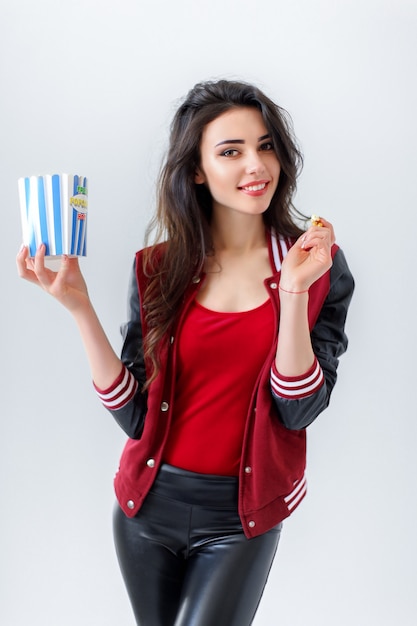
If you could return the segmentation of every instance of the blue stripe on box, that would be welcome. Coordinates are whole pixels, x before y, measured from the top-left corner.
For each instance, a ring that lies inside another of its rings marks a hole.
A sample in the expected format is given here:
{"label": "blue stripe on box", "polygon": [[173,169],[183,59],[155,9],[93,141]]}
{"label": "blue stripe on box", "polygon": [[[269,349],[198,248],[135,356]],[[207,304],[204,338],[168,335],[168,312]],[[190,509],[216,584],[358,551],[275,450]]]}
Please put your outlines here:
{"label": "blue stripe on box", "polygon": [[26,208],[26,219],[28,228],[28,232],[29,240],[27,244],[29,248],[29,254],[32,258],[36,253],[36,243],[35,234],[32,222],[29,222],[29,214],[30,192],[30,178],[26,176],[25,181],[25,186]]}
{"label": "blue stripe on box", "polygon": [[78,211],[76,216],[77,222],[76,243],[76,254],[79,255],[80,253],[80,247],[82,232],[82,226],[83,222],[79,218],[79,213]]}
{"label": "blue stripe on box", "polygon": [[28,218],[28,210],[30,199],[30,180],[27,176],[24,180],[25,180],[25,186],[26,206],[26,215]]}
{"label": "blue stripe on box", "polygon": [[73,207],[72,210],[72,228],[71,239],[70,254],[76,254],[76,246],[77,216],[77,212]]}
{"label": "blue stripe on box", "polygon": [[79,215],[78,213],[77,216],[77,223],[78,229],[77,233],[76,252],[77,255],[80,255],[80,249],[82,237],[82,221],[78,219]]}
{"label": "blue stripe on box", "polygon": [[[87,231],[87,212],[86,210],[86,215],[84,221],[83,219],[82,236],[82,247],[81,254],[86,257],[86,253]],[[88,195],[88,191],[87,187],[88,183],[86,176],[83,179],[83,186],[85,190],[84,193],[87,199]],[[88,203],[88,198],[87,201]]]}
{"label": "blue stripe on box", "polygon": [[61,206],[60,183],[60,175],[53,175],[52,178],[53,207],[54,220],[55,234],[55,238],[56,254],[61,255],[63,251],[62,244],[62,229]]}
{"label": "blue stripe on box", "polygon": [[[73,207],[72,210],[72,228],[71,239],[70,254],[77,254],[76,248],[77,228],[77,214]],[[77,195],[78,191],[77,192],[78,182],[78,175],[74,175],[73,180],[73,196]]]}
{"label": "blue stripe on box", "polygon": [[78,255],[82,255],[85,256],[85,252],[86,230],[86,216],[83,220],[79,220],[80,224],[79,236],[78,245],[78,249],[77,251]]}
{"label": "blue stripe on box", "polygon": [[74,175],[73,190],[73,195],[77,195],[78,193],[78,182],[79,178],[78,175]]}
{"label": "blue stripe on box", "polygon": [[41,242],[45,244],[46,248],[45,254],[50,255],[49,237],[47,221],[46,212],[45,194],[44,185],[44,180],[41,176],[38,179],[38,198],[39,214],[41,237]]}
{"label": "blue stripe on box", "polygon": [[[83,256],[87,256],[87,214],[86,217],[84,225],[84,239],[83,252]],[[87,198],[87,206],[88,204],[88,181],[87,177],[84,177],[85,194]]]}

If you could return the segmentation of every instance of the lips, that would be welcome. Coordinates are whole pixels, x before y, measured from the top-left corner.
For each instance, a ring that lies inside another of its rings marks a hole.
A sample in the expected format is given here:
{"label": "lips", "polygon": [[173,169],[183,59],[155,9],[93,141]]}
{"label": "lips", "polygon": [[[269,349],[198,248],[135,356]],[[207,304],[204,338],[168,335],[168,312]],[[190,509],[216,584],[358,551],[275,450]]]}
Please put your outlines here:
{"label": "lips", "polygon": [[255,181],[250,183],[250,184],[239,186],[238,189],[243,192],[250,195],[262,195],[266,190],[268,186],[270,181]]}

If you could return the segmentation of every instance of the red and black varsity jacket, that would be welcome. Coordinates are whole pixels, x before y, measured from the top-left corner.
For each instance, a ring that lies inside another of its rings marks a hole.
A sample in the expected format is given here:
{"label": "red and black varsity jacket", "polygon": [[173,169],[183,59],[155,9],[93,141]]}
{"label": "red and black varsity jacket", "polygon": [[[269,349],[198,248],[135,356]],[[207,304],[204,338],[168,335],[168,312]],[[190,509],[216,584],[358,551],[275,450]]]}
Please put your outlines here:
{"label": "red and black varsity jacket", "polygon": [[[342,252],[336,245],[332,247],[333,264],[330,270],[312,285],[309,291],[308,312],[312,343],[316,360],[310,371],[299,377],[281,377],[274,365],[277,345],[280,308],[278,291],[281,263],[292,242],[272,235],[268,237],[272,275],[264,281],[275,311],[275,340],[259,374],[248,409],[239,478],[239,512],[244,533],[249,538],[264,533],[290,515],[306,494],[306,428],[327,406],[336,380],[338,360],[347,348],[347,338],[344,330],[346,317],[354,286],[354,282]],[[141,390],[146,379],[146,366],[143,353],[143,338],[146,333],[146,323],[141,304],[147,281],[143,271],[143,251],[137,253],[130,286],[128,322],[121,327],[124,340],[121,357],[124,365],[120,375],[109,389],[97,390],[100,399],[129,437],[123,451],[115,481],[116,496],[126,515],[133,517],[139,510],[156,477],[164,456],[164,447],[169,436],[175,392],[174,385],[177,359],[176,340],[186,312],[205,276],[194,276],[185,295],[182,313],[162,353],[161,370],[145,394]]]}

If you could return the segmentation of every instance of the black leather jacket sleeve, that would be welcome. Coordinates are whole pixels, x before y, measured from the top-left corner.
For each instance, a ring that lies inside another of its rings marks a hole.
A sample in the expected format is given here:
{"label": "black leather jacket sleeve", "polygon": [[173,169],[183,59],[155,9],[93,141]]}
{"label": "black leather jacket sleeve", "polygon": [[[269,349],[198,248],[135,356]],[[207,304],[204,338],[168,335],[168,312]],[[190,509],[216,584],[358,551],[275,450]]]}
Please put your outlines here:
{"label": "black leather jacket sleeve", "polygon": [[142,391],[146,378],[145,365],[144,360],[142,331],[139,296],[134,263],[129,281],[127,311],[127,320],[120,328],[123,340],[121,355],[121,360],[138,382],[138,388],[133,399],[122,407],[116,410],[109,410],[117,422],[130,438],[139,439],[142,435],[147,408],[147,394]]}
{"label": "black leather jacket sleeve", "polygon": [[348,308],[353,294],[354,286],[354,280],[341,249],[338,249],[333,260],[333,264],[330,270],[330,289],[316,323],[311,333],[311,337],[313,349],[323,371],[325,381],[322,387],[309,397],[298,399],[285,399],[273,394],[280,418],[283,423],[287,428],[297,430],[305,428],[328,406],[331,394],[337,379],[337,370],[340,356],[347,350],[348,341],[345,331],[345,325]]}

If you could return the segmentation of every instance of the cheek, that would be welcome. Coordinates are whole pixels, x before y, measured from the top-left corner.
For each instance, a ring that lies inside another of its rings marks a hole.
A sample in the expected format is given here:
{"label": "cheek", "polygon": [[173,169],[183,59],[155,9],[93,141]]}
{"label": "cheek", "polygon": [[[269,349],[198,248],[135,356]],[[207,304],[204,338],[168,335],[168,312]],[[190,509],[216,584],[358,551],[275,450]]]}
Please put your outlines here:
{"label": "cheek", "polygon": [[206,170],[206,179],[207,185],[210,189],[214,191],[216,189],[220,191],[225,190],[229,187],[233,179],[233,176],[231,176],[231,172],[224,169],[220,167],[211,167]]}
{"label": "cheek", "polygon": [[281,167],[278,161],[277,161],[274,168],[274,177],[276,181],[276,186],[278,186],[279,181],[281,173]]}
{"label": "cheek", "polygon": [[273,169],[277,178],[279,177],[281,170],[281,166],[279,161],[276,155],[273,155],[273,163],[271,166]]}
{"label": "cheek", "polygon": [[279,181],[281,173],[281,168],[279,164],[278,163],[277,174],[277,181]]}

